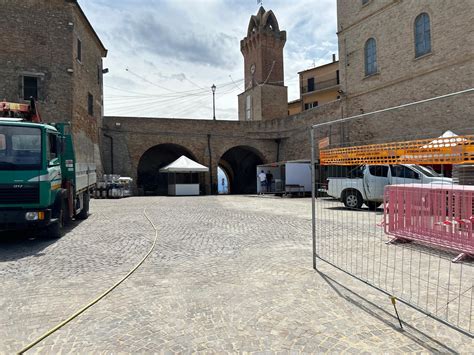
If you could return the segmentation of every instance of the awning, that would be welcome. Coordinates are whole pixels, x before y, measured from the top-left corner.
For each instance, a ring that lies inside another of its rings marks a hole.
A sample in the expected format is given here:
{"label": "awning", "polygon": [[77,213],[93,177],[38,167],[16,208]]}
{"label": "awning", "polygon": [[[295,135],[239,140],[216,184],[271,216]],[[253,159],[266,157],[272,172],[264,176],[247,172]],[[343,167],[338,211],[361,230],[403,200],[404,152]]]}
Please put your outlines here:
{"label": "awning", "polygon": [[183,155],[175,161],[168,165],[160,169],[159,172],[164,173],[189,173],[208,172],[209,168],[198,163],[190,159]]}

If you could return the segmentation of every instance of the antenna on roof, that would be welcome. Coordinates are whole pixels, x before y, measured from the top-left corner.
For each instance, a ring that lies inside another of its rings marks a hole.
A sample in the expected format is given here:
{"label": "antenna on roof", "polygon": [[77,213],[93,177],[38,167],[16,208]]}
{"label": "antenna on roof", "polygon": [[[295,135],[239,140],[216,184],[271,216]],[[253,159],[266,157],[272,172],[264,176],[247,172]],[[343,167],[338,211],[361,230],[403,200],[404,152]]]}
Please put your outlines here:
{"label": "antenna on roof", "polygon": [[257,5],[263,6],[263,0],[257,0]]}

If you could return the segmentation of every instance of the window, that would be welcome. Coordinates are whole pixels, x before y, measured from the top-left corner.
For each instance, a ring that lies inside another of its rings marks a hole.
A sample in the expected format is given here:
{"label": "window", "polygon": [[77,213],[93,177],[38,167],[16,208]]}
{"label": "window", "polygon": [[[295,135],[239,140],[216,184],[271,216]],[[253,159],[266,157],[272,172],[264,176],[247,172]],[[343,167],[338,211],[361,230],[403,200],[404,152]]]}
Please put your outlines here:
{"label": "window", "polygon": [[100,86],[101,82],[101,76],[102,72],[101,67],[99,64],[97,67],[97,82]]}
{"label": "window", "polygon": [[388,173],[388,166],[378,165],[372,165],[370,166],[369,167],[369,171],[372,176],[381,177],[387,177]]}
{"label": "window", "polygon": [[82,43],[80,39],[77,39],[77,60],[80,62],[82,62]]}
{"label": "window", "polygon": [[339,70],[336,70],[336,82],[338,86],[340,83],[340,74]]}
{"label": "window", "polygon": [[350,178],[363,178],[364,176],[364,166],[359,166],[351,170],[347,173],[347,177]]}
{"label": "window", "polygon": [[2,133],[0,135],[0,155],[3,159],[0,159],[0,170],[37,170],[41,168],[41,130],[37,128],[23,127],[10,127],[6,126],[1,128]]}
{"label": "window", "polygon": [[305,110],[307,110],[318,106],[318,101],[314,101],[316,102],[305,103]]}
{"label": "window", "polygon": [[89,93],[88,96],[88,114],[92,116],[94,114],[93,101],[93,95]]}
{"label": "window", "polygon": [[24,76],[23,79],[23,99],[25,100],[29,100],[32,96],[36,101],[38,98],[38,78],[36,77],[28,76]]}
{"label": "window", "polygon": [[371,39],[368,39],[365,45],[365,74],[366,76],[374,74],[377,72],[377,65],[376,42],[374,38],[369,38]]}
{"label": "window", "polygon": [[48,162],[55,158],[57,158],[58,154],[58,139],[56,135],[54,134],[48,134],[48,139],[47,156]]}
{"label": "window", "polygon": [[0,156],[1,156],[5,154],[4,152],[6,149],[6,141],[5,136],[4,134],[0,134]]}
{"label": "window", "polygon": [[251,100],[251,96],[249,95],[247,95],[246,100],[246,120],[250,120],[252,119],[251,112],[251,105],[252,101]]}
{"label": "window", "polygon": [[430,19],[428,13],[422,13],[416,17],[415,22],[414,34],[415,36],[415,57],[419,57],[430,52],[431,52],[431,40],[430,23]]}
{"label": "window", "polygon": [[314,78],[308,78],[307,80],[308,88],[308,92],[310,92],[314,91]]}
{"label": "window", "polygon": [[411,169],[405,166],[399,165],[393,165],[395,166],[391,166],[391,173],[392,177],[406,178],[409,179],[418,179],[420,178],[418,173],[417,173]]}

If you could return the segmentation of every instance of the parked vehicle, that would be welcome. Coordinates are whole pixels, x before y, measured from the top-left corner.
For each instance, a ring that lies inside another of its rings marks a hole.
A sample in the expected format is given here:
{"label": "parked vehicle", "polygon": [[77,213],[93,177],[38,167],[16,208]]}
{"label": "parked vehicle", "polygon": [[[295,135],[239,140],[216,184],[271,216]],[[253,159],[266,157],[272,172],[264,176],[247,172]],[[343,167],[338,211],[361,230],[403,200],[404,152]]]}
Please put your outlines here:
{"label": "parked vehicle", "polygon": [[[270,193],[280,195],[295,195],[303,196],[307,193],[311,193],[312,186],[311,183],[311,165],[310,161],[304,160],[297,160],[293,161],[279,162],[268,164],[264,164],[256,166],[257,178],[257,193]],[[272,182],[267,182],[265,188],[260,182],[258,176],[261,171],[272,174]]]}
{"label": "parked vehicle", "polygon": [[342,201],[346,207],[353,209],[361,208],[364,203],[371,209],[376,209],[382,204],[383,200],[384,189],[386,185],[405,184],[417,183],[428,184],[432,183],[439,184],[452,184],[452,179],[443,177],[427,167],[409,164],[410,165],[364,165],[357,168],[348,174],[350,176],[341,178],[335,177],[328,178],[328,189],[327,194]]}
{"label": "parked vehicle", "polygon": [[26,105],[0,102],[0,157],[0,230],[45,229],[49,237],[59,238],[62,234],[63,228],[72,218],[83,219],[88,218],[90,191],[96,185],[96,169],[94,164],[76,162],[70,124],[66,123],[47,124],[42,123],[34,108],[34,104]]}

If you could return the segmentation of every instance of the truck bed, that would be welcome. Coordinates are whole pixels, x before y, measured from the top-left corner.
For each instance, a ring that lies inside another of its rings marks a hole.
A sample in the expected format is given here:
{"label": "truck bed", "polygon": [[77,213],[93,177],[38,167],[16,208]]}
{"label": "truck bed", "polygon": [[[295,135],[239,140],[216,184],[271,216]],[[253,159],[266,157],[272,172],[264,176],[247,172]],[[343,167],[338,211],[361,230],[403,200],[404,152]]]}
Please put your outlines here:
{"label": "truck bed", "polygon": [[97,180],[96,165],[89,163],[76,163],[75,166],[76,178],[75,176],[76,182],[76,192],[80,192],[92,187],[92,186],[96,184]]}

